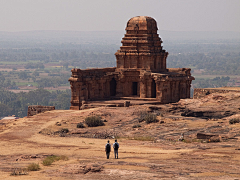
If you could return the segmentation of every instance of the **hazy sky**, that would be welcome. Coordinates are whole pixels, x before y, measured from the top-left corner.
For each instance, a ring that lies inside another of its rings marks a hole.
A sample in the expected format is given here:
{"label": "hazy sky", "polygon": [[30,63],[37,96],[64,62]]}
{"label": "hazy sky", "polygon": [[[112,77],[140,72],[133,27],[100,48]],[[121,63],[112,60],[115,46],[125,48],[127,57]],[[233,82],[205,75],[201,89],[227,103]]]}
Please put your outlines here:
{"label": "hazy sky", "polygon": [[159,30],[184,31],[236,31],[240,32],[240,0],[0,0],[0,31],[20,31],[43,30],[66,30],[77,31],[124,30],[127,22],[131,17],[142,15],[154,17],[157,22]]}

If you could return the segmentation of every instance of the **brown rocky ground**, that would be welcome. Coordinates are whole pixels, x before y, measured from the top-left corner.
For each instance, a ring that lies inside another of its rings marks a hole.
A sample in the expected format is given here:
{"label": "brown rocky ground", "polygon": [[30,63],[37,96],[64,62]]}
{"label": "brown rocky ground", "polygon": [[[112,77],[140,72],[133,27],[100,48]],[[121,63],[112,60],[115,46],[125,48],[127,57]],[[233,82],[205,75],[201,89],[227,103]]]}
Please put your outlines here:
{"label": "brown rocky ground", "polygon": [[[0,179],[238,179],[240,179],[240,161],[240,123],[229,124],[229,120],[234,118],[236,119],[240,118],[240,94],[232,94],[211,94],[202,99],[189,99],[181,100],[177,103],[162,105],[138,105],[127,107],[104,107],[89,109],[78,111],[66,110],[68,111],[58,110],[50,111],[27,118],[23,118],[15,120],[0,120]],[[77,124],[84,121],[85,116],[100,115],[105,122],[105,126],[97,127],[76,128]],[[105,143],[109,138],[112,144],[117,137],[120,145],[119,154],[119,159],[114,159],[112,152],[110,159],[106,159],[104,149]],[[41,169],[38,171],[31,171],[26,175],[9,176],[15,170],[21,170],[27,167],[31,163],[39,163]],[[61,160],[55,162],[49,166],[43,166],[42,162],[45,157],[50,155],[63,155],[69,158],[67,161]],[[141,122],[140,114],[152,113],[157,115],[158,122],[147,124],[145,121]],[[184,133],[184,141],[177,141],[182,133]],[[197,134],[203,138],[207,139],[197,139]],[[69,129],[67,133],[63,129]]]}

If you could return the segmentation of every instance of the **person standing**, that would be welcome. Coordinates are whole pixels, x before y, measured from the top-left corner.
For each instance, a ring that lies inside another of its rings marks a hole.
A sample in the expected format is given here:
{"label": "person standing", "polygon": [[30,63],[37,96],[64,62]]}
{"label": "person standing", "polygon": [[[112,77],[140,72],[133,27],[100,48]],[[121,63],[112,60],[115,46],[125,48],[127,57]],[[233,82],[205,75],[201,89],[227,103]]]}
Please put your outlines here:
{"label": "person standing", "polygon": [[118,154],[119,144],[116,139],[115,142],[113,145],[114,152],[115,158],[116,159],[117,158],[118,160]]}
{"label": "person standing", "polygon": [[109,142],[109,140],[108,140],[106,145],[105,146],[105,150],[107,158],[108,160],[109,158],[110,153],[111,149],[111,146]]}

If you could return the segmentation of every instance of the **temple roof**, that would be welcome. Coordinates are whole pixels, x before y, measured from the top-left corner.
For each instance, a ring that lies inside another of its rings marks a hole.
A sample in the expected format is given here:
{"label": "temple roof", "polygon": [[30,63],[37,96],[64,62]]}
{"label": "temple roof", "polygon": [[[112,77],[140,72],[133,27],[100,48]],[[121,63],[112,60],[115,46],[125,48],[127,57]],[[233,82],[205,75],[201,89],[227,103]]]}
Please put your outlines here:
{"label": "temple roof", "polygon": [[156,21],[152,17],[144,16],[137,16],[132,18],[128,21],[127,25],[126,30],[152,30],[156,31],[158,30]]}

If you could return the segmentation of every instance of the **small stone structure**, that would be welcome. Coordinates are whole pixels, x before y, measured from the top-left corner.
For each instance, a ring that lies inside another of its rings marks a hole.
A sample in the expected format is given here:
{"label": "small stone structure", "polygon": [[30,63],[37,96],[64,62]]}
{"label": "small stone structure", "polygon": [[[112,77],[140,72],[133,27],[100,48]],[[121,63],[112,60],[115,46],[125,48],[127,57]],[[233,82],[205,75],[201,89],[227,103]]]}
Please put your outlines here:
{"label": "small stone structure", "polygon": [[35,105],[31,105],[33,106],[28,106],[28,111],[27,116],[31,116],[44,112],[48,111],[55,110],[55,106],[47,106]]}
{"label": "small stone structure", "polygon": [[161,46],[162,41],[157,34],[157,23],[153,18],[145,16],[138,16],[130,19],[127,24],[126,29],[126,33],[122,40],[122,45],[120,48],[115,54],[117,61],[117,67],[112,68],[92,69],[83,70],[79,69],[72,69],[72,75],[69,79],[72,93],[71,98],[71,105],[70,109],[77,110],[81,108],[83,101],[100,100],[123,97],[146,98],[152,98],[161,103],[165,103],[176,102],[183,98],[190,98],[190,93],[191,81],[195,79],[190,74],[191,69],[187,68],[176,68],[166,69],[166,61],[168,54]]}
{"label": "small stone structure", "polygon": [[202,98],[206,96],[207,95],[214,93],[221,93],[236,92],[240,93],[240,87],[221,87],[219,88],[195,88],[194,91],[193,98],[196,99]]}

